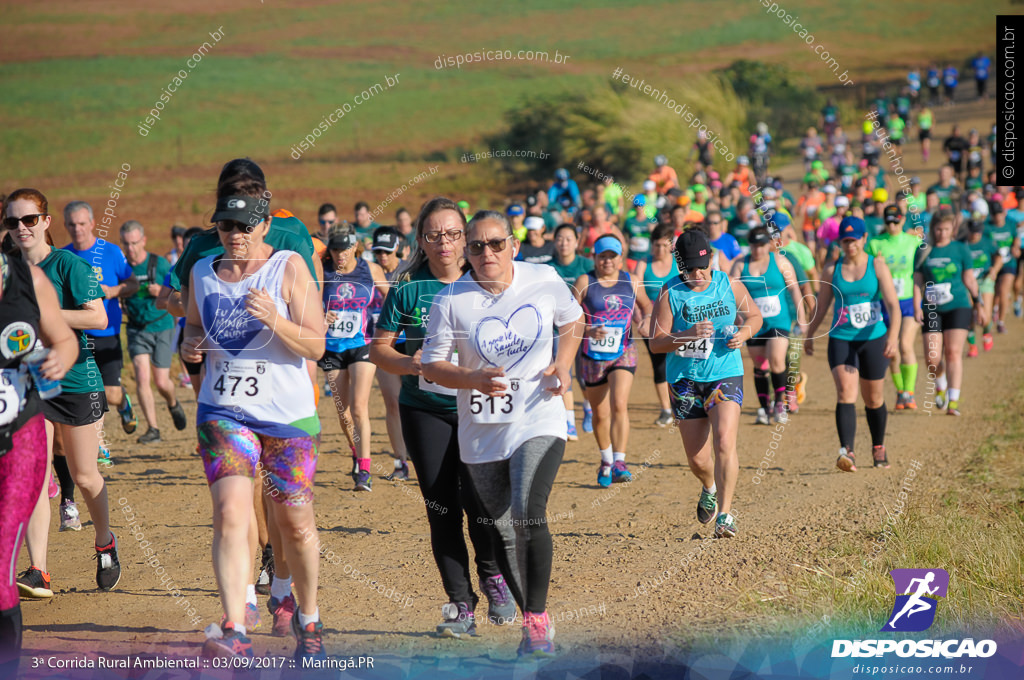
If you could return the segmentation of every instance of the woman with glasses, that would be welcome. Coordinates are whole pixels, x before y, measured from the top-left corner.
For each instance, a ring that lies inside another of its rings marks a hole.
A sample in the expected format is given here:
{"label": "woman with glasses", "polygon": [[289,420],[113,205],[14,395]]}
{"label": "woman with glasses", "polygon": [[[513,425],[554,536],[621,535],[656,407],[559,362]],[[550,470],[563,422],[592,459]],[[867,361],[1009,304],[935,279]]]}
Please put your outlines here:
{"label": "woman with glasses", "polygon": [[[560,397],[569,385],[569,374],[584,326],[582,309],[559,276],[548,266],[513,261],[518,250],[509,221],[499,212],[479,211],[466,230],[469,271],[439,292],[431,309],[422,361],[423,377],[457,391],[460,451],[489,524],[494,526],[502,544],[496,555],[524,619],[520,656],[552,656],[554,629],[545,610],[552,564],[552,539],[546,523],[547,501],[564,452],[566,436],[565,410]],[[557,354],[552,362],[554,326],[560,336]]]}
{"label": "woman with glasses", "polygon": [[666,374],[670,383],[673,411],[691,471],[702,484],[696,512],[699,523],[716,522],[714,536],[734,537],[737,531],[731,505],[738,475],[737,433],[743,396],[743,364],[739,348],[761,328],[761,314],[743,284],[711,268],[712,250],[706,234],[699,229],[689,229],[676,240],[675,255],[680,274],[665,285],[655,304],[650,343],[652,351],[667,353]]}
{"label": "woman with glasses", "polygon": [[[442,608],[442,622],[435,629],[440,636],[459,638],[476,634],[474,611],[479,598],[472,589],[468,551],[463,530],[463,515],[465,511],[480,586],[489,599],[488,617],[493,624],[511,624],[515,618],[515,604],[498,567],[492,537],[470,483],[465,464],[460,461],[459,422],[455,391],[426,379],[421,368],[422,349],[433,300],[446,285],[462,277],[465,219],[458,205],[446,197],[437,197],[424,204],[415,222],[416,250],[396,278],[394,288],[387,294],[370,348],[371,360],[384,371],[401,377],[402,385],[398,400],[402,431],[423,497],[430,529],[431,547],[448,601]],[[396,341],[404,333],[405,342],[400,345]],[[457,364],[458,354],[450,360]]]}
{"label": "woman with glasses", "polygon": [[598,485],[608,488],[613,482],[629,482],[633,478],[625,460],[630,427],[628,403],[637,363],[637,349],[631,333],[634,316],[644,331],[648,328],[652,306],[639,280],[623,270],[623,243],[618,237],[610,235],[599,238],[594,245],[595,265],[592,271],[580,277],[574,285],[577,300],[585,311],[587,324],[580,362],[580,376],[586,387],[587,398],[593,410],[594,433],[600,453]]}
{"label": "woman with glasses", "polygon": [[[271,226],[269,192],[259,168],[225,167],[218,184],[214,220],[224,253],[200,259],[191,271],[182,357],[197,362],[206,354],[206,375],[198,398],[197,427],[199,447],[213,502],[213,564],[224,611],[222,626],[209,629],[204,654],[253,657],[246,621],[247,582],[252,578],[254,546],[250,545],[255,478],[264,480],[260,490],[272,499],[266,505],[275,553],[284,557],[295,588],[292,630],[297,639],[296,660],[325,658],[317,599],[319,552],[313,506],[313,484],[318,452],[320,425],[306,363],[325,354],[324,319],[319,292],[301,255],[269,246],[264,240]],[[280,594],[276,574],[271,603]]]}
{"label": "woman with glasses", "polygon": [[[110,530],[107,487],[97,465],[100,443],[99,430],[94,424],[102,418],[107,406],[99,371],[82,330],[105,328],[107,323],[103,303],[104,295],[90,265],[80,257],[63,249],[56,249],[47,242],[47,232],[51,223],[46,196],[33,189],[21,189],[8,196],[4,208],[4,226],[23,260],[40,268],[56,289],[62,317],[76,333],[80,347],[76,360],[61,380],[62,393],[43,402],[42,409],[47,422],[48,462],[52,459],[52,445],[55,428],[59,428],[64,446],[65,455],[74,483],[81,491],[94,526],[97,563],[96,583],[100,590],[109,591],[118,584],[121,573],[115,537]],[[31,566],[17,578],[18,589],[23,596],[34,598],[53,597],[47,566],[47,557],[50,508],[45,485],[39,484],[35,508],[29,521],[26,536]]]}
{"label": "woman with glasses", "polygon": [[[665,284],[680,273],[673,252],[674,227],[670,225],[660,225],[652,232],[651,255],[645,260],[640,260],[636,270],[636,276],[642,283],[649,300],[656,300]],[[673,424],[673,415],[670,407],[669,392],[665,370],[666,354],[652,352],[649,339],[643,339],[652,363],[654,375],[654,381],[661,411],[654,424],[661,428]]]}

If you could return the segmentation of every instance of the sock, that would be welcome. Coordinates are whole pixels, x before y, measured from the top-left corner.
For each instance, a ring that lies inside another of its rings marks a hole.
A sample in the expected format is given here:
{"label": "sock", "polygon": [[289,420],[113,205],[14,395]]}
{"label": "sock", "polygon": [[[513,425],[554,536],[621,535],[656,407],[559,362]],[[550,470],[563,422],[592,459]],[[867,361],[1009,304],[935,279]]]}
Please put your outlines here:
{"label": "sock", "polygon": [[913,396],[915,390],[918,365],[916,362],[911,364],[901,364],[900,369],[902,376],[903,390]]}
{"label": "sock", "polygon": [[717,491],[717,487],[715,482],[713,482],[710,488],[705,487],[704,490],[705,491],[710,494],[715,494]]}
{"label": "sock", "polygon": [[272,580],[271,587],[271,596],[279,601],[282,600],[291,594],[292,590],[292,577],[282,578],[275,575]]}
{"label": "sock", "polygon": [[835,413],[836,425],[841,447],[846,447],[848,451],[852,451],[856,432],[856,409],[855,404],[849,403],[837,403]]}
{"label": "sock", "polygon": [[614,452],[613,454],[614,462],[625,462],[625,452]]}
{"label": "sock", "polygon": [[401,469],[403,463],[404,462],[399,459],[395,459],[394,462],[394,469],[398,470]]}
{"label": "sock", "polygon": [[973,328],[969,331],[967,340],[970,345],[975,345],[976,343],[976,337]]}
{"label": "sock", "polygon": [[313,623],[319,621],[319,610],[317,609],[312,616],[308,616],[300,611],[298,613],[300,627],[305,628],[308,624]]}
{"label": "sock", "polygon": [[896,389],[898,393],[904,392],[904,382],[902,374],[902,370],[898,371],[892,373],[892,379]]}
{"label": "sock", "polygon": [[610,446],[605,449],[601,449],[600,452],[602,464],[611,466],[614,461],[613,456],[613,450],[611,446]]}
{"label": "sock", "polygon": [[960,396],[961,390],[957,388],[950,388],[947,392],[948,401],[958,401]]}
{"label": "sock", "polygon": [[945,374],[941,374],[936,379],[936,390],[940,392],[946,392],[948,385],[947,380]]}
{"label": "sock", "polygon": [[65,456],[59,455],[53,455],[53,466],[60,485],[61,497],[61,502],[69,501],[74,502],[74,490],[75,486]]}
{"label": "sock", "polygon": [[246,599],[246,604],[258,604],[256,597],[255,584],[247,584]]}
{"label": "sock", "polygon": [[785,403],[785,392],[788,386],[788,373],[784,371],[779,373],[773,372],[771,374],[771,382],[774,389],[774,397],[775,403]]}
{"label": "sock", "polygon": [[588,400],[585,399],[583,402],[583,409],[585,414],[591,414],[592,412],[591,406]]}
{"label": "sock", "polygon": [[233,624],[234,630],[244,637],[247,633],[246,626],[238,624]]}
{"label": "sock", "polygon": [[768,394],[769,386],[767,373],[759,368],[754,368],[754,379],[755,387],[760,407],[766,410],[768,409]]}
{"label": "sock", "polygon": [[887,418],[887,410],[884,403],[877,408],[865,408],[866,417],[871,435],[873,446],[879,446],[884,445],[884,441]]}
{"label": "sock", "polygon": [[371,458],[358,458],[359,471],[369,472],[371,465]]}

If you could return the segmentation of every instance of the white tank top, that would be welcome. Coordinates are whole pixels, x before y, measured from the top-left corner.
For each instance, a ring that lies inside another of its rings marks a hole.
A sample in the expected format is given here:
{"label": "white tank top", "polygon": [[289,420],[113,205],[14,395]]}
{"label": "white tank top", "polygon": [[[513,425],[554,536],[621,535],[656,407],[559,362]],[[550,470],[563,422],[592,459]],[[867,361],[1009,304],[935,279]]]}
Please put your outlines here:
{"label": "white tank top", "polygon": [[194,269],[195,295],[206,336],[206,372],[198,399],[197,423],[219,420],[232,420],[258,434],[281,438],[314,436],[320,432],[313,391],[304,359],[290,349],[264,324],[245,310],[245,299],[250,290],[265,288],[274,300],[279,316],[290,320],[290,313],[281,293],[283,274],[292,251],[282,250],[275,252],[255,274],[235,283],[224,282],[214,271],[215,259],[222,256],[210,256],[197,262]]}

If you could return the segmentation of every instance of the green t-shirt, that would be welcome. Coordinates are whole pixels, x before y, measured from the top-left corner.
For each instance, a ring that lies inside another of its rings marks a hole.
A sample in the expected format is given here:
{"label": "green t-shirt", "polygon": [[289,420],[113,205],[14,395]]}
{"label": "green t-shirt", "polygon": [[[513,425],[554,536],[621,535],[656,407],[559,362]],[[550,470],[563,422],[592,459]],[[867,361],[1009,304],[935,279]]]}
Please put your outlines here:
{"label": "green t-shirt", "polygon": [[979,281],[988,274],[995,259],[1000,250],[988,235],[983,234],[980,240],[975,243],[965,242],[971,254],[972,260],[972,269],[975,276]]}
{"label": "green t-shirt", "polygon": [[[935,309],[939,312],[946,312],[954,309],[971,307],[969,293],[962,280],[963,272],[973,268],[973,259],[967,246],[963,242],[955,241],[941,247],[933,247],[917,268],[924,278],[926,303],[936,305]],[[930,310],[926,307],[925,314]]]}
{"label": "green t-shirt", "polygon": [[813,254],[809,247],[792,238],[789,243],[781,250],[787,258],[794,266],[798,283],[801,285],[809,280],[807,271],[815,269],[815,259]]}
{"label": "green t-shirt", "polygon": [[[90,264],[80,257],[64,249],[54,249],[38,265],[54,286],[61,309],[75,310],[92,300],[103,300],[105,296]],[[78,359],[67,372],[61,382],[63,392],[77,394],[103,391],[102,381],[85,333],[81,330],[74,330],[80,345]]]}
{"label": "green t-shirt", "polygon": [[[312,238],[304,224],[295,217],[273,217],[265,242],[276,250],[289,250],[297,252],[305,259],[314,281],[317,277],[313,259],[314,253]],[[195,263],[207,256],[224,253],[216,228],[212,228],[192,238],[171,272],[170,285],[172,289],[181,291],[182,281],[187,285],[191,271]]]}
{"label": "green t-shirt", "polygon": [[1012,255],[1012,247],[1016,234],[1015,227],[1006,222],[1003,226],[999,227],[992,224],[987,224],[985,228],[985,233],[995,244],[1003,259],[1003,267],[1016,267],[1016,259]]}
{"label": "green t-shirt", "polygon": [[890,120],[888,125],[889,135],[892,140],[901,140],[903,136],[906,125],[902,118],[897,116]]}
{"label": "green t-shirt", "polygon": [[571,288],[578,278],[594,269],[594,261],[589,258],[577,255],[571,263],[564,265],[557,263],[557,257],[547,264],[552,266],[567,285]]}
{"label": "green t-shirt", "polygon": [[[434,299],[446,284],[434,277],[427,262],[410,275],[410,280],[397,282],[385,299],[376,327],[387,331],[399,333],[404,331],[406,339],[403,349],[404,354],[411,356],[421,349],[426,332],[430,309]],[[420,388],[420,376],[401,375],[402,385],[399,396],[399,403],[417,409],[433,412],[453,413],[457,411],[456,396],[427,391]]]}
{"label": "green t-shirt", "polygon": [[891,272],[898,299],[903,300],[913,298],[913,277],[915,261],[915,256],[922,242],[917,236],[904,232],[894,235],[884,233],[869,240],[865,248],[868,253],[873,256],[881,255]]}
{"label": "green t-shirt", "polygon": [[633,216],[625,220],[623,226],[623,231],[628,241],[628,245],[627,258],[637,260],[646,258],[650,253],[651,229],[656,225],[646,219]]}
{"label": "green t-shirt", "polygon": [[604,199],[611,215],[618,215],[620,210],[623,206],[623,192],[620,186],[616,184],[612,184],[605,187],[604,194]]}
{"label": "green t-shirt", "polygon": [[868,236],[872,238],[884,232],[884,218],[876,216],[865,216],[863,220],[865,224]]}
{"label": "green t-shirt", "polygon": [[742,248],[748,246],[748,235],[751,229],[747,221],[735,216],[735,218],[730,220],[727,226],[727,230],[737,241]]}
{"label": "green t-shirt", "polygon": [[[136,294],[123,300],[128,327],[135,329],[144,330],[154,333],[165,331],[174,327],[174,317],[165,310],[156,309],[155,298],[148,293],[148,286],[153,283],[161,285],[171,268],[169,262],[161,256],[147,254],[146,258],[139,265],[132,265],[132,270],[139,282],[139,289]],[[148,262],[150,257],[155,257],[154,279],[149,281]]]}

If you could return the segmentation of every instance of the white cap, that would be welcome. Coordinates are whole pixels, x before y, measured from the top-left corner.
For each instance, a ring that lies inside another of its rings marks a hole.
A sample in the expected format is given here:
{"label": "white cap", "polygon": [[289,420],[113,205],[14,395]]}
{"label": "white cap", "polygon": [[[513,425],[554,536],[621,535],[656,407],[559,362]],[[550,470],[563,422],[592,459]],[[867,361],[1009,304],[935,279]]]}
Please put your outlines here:
{"label": "white cap", "polygon": [[770,200],[768,201],[764,201],[761,206],[763,210],[774,210],[777,206],[776,202]]}
{"label": "white cap", "polygon": [[656,189],[656,185],[655,181],[651,180],[646,180],[643,184],[643,191],[652,191]]}
{"label": "white cap", "polygon": [[827,194],[834,194],[838,192],[835,186],[830,184],[826,184],[822,189],[823,192]]}
{"label": "white cap", "polygon": [[764,199],[774,199],[777,197],[777,193],[774,187],[766,187],[762,192]]}
{"label": "white cap", "polygon": [[988,202],[981,198],[975,198],[971,206],[973,213],[977,214],[983,217],[987,217],[990,214]]}
{"label": "white cap", "polygon": [[527,216],[524,221],[524,225],[527,230],[543,230],[545,227],[545,222],[540,216]]}
{"label": "white cap", "polygon": [[848,197],[844,195],[839,195],[835,200],[835,207],[850,207],[850,202]]}

